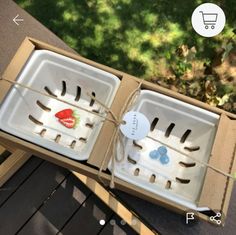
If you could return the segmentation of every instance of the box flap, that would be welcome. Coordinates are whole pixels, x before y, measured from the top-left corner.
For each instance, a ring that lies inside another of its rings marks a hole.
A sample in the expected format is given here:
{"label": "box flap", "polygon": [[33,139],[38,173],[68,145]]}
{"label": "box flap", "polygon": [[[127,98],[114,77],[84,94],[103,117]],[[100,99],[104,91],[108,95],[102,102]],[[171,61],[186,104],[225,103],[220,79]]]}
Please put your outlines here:
{"label": "box flap", "polygon": [[[20,72],[33,51],[35,47],[34,44],[31,43],[27,37],[22,43],[18,50],[5,71],[2,77],[6,79],[14,81],[17,77]],[[11,84],[8,83],[4,81],[0,81],[0,103],[2,102],[7,93],[11,87]]]}
{"label": "box flap", "polygon": [[[228,177],[227,182],[227,186],[225,191],[225,195],[223,199],[222,207],[222,211],[226,217],[227,213],[229,206],[230,199],[234,184],[235,181],[233,179],[229,179]],[[232,157],[230,173],[233,174],[235,174],[236,170],[236,143],[234,146],[234,152]],[[236,121],[231,121],[231,125],[233,126],[233,130],[232,131],[234,134],[234,139],[236,139]]]}
{"label": "box flap", "polygon": [[[236,138],[234,130],[232,128],[232,124],[236,121],[232,121],[223,113],[221,116],[214,143],[211,156],[209,162],[209,164],[227,173],[231,173],[232,164],[234,160]],[[208,207],[212,209],[218,210],[222,210],[223,201],[225,196],[225,192],[229,178],[209,168],[208,167],[206,174],[205,179],[199,201],[198,206],[203,207]]]}

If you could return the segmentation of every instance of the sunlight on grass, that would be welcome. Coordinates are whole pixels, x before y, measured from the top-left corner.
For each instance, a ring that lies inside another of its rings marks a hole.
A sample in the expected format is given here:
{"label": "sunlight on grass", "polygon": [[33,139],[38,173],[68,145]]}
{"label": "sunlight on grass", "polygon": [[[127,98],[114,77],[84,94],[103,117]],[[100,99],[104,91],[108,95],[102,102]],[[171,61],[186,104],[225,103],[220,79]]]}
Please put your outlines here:
{"label": "sunlight on grass", "polygon": [[[226,26],[222,33],[212,38],[205,38],[198,35],[193,29],[191,23],[191,16],[194,9],[205,1],[201,0],[188,1],[190,0],[161,1],[151,0],[146,1],[128,0],[24,0],[15,0],[18,4],[67,43],[71,47],[81,55],[95,61],[148,80],[213,105],[222,107],[226,110],[236,112],[236,79],[231,75],[236,74],[236,69],[231,60],[236,57],[236,43],[235,47],[235,57],[229,57],[232,46],[230,40],[234,34],[233,30],[236,26],[234,14],[236,10],[235,0],[209,0],[222,7],[226,15]],[[227,61],[217,68],[224,49],[227,53]],[[224,99],[226,94],[228,100]]]}
{"label": "sunlight on grass", "polygon": [[78,12],[74,11],[64,11],[63,15],[63,19],[66,21],[77,21],[79,17],[78,14]]}
{"label": "sunlight on grass", "polygon": [[24,0],[26,1],[22,1],[20,4],[20,5],[23,9],[26,8],[30,7],[32,3],[31,0]]}
{"label": "sunlight on grass", "polygon": [[[68,0],[60,0],[56,1],[44,0],[45,1],[37,0],[32,1],[28,0],[16,0],[17,3],[35,17],[80,54],[96,61],[132,74],[140,77],[149,78],[153,78],[158,74],[159,66],[165,59],[167,64],[178,47],[185,44],[190,47],[194,46],[197,50],[197,55],[202,62],[210,60],[223,41],[231,37],[232,33],[232,26],[235,22],[234,18],[229,18],[223,33],[216,37],[211,39],[201,37],[194,32],[191,25],[191,15],[194,8],[204,1],[198,0],[194,1],[182,0],[176,0],[171,2],[151,0],[147,1],[121,0],[108,0],[100,1],[90,0],[86,1]],[[231,11],[235,4],[230,0],[226,10]]]}
{"label": "sunlight on grass", "polygon": [[68,45],[77,51],[82,55],[99,62],[144,78],[154,77],[158,72],[159,61],[167,60],[171,59],[171,56],[180,45],[185,44],[196,47],[199,55],[202,60],[209,60],[223,39],[231,37],[232,26],[227,24],[223,34],[211,40],[200,37],[192,30],[190,18],[193,9],[199,4],[203,2],[199,0],[190,2],[186,0],[176,0],[170,4],[162,1],[158,2],[154,0],[146,1],[122,0],[108,0],[100,1],[90,0],[86,1],[68,0],[59,0],[54,2],[49,0],[42,1],[38,0],[16,0],[19,4],[51,30],[64,40]]}

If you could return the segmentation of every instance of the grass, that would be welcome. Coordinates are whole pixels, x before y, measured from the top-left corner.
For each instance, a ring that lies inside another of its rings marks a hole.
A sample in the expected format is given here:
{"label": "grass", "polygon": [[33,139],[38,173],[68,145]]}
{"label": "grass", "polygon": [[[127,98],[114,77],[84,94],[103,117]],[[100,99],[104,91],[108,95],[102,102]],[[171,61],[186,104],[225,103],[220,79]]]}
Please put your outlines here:
{"label": "grass", "polygon": [[163,76],[163,72],[168,68],[168,65],[175,62],[175,53],[177,48],[182,45],[186,45],[190,48],[194,46],[197,52],[196,56],[201,63],[208,62],[213,60],[217,50],[222,46],[223,41],[231,37],[233,28],[236,28],[236,15],[232,12],[236,12],[236,7],[235,0],[227,0],[209,1],[217,4],[222,7],[226,15],[227,23],[223,32],[219,35],[213,38],[204,38],[195,33],[191,25],[191,16],[193,11],[197,6],[206,1],[196,0],[177,0],[173,1],[157,0],[84,0],[15,0],[18,4],[52,31],[80,54],[88,58],[139,77],[151,80]]}

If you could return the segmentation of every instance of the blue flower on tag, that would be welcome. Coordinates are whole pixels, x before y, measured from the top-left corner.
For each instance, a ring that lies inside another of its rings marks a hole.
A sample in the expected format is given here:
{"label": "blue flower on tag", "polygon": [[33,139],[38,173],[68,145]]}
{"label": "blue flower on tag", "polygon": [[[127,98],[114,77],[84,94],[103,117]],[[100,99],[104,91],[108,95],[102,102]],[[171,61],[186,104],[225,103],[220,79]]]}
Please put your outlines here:
{"label": "blue flower on tag", "polygon": [[163,165],[164,165],[168,164],[170,160],[167,154],[167,148],[165,146],[161,146],[156,150],[154,150],[149,153],[150,158],[155,159],[155,160],[159,159],[160,163]]}

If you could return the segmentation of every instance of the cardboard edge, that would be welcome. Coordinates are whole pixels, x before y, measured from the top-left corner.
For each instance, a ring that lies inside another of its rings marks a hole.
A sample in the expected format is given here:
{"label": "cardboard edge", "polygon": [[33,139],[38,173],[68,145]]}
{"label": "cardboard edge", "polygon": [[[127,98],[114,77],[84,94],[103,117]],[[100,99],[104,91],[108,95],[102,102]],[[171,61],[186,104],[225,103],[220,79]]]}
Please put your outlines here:
{"label": "cardboard edge", "polygon": [[[228,210],[231,196],[235,181],[232,179],[228,178],[227,180],[225,194],[222,203],[222,211],[226,217]],[[235,142],[234,149],[232,157],[232,160],[230,165],[230,169],[229,173],[232,174],[234,174],[236,171],[236,144]],[[234,139],[236,140],[236,121],[231,121],[233,126]]]}
{"label": "cardboard edge", "polygon": [[93,61],[82,56],[78,54],[72,53],[59,48],[53,46],[44,42],[38,40],[31,37],[27,37],[28,40],[35,45],[36,49],[40,50],[40,49],[44,48],[43,49],[49,50],[54,52],[68,57],[73,59],[78,60],[84,63],[88,64],[105,71],[112,74],[116,76],[121,80],[123,76],[131,76],[128,74],[115,69],[111,68],[107,66]]}
{"label": "cardboard edge", "polygon": [[[234,134],[232,129],[230,129],[232,121],[224,114],[222,114],[219,123],[210,159],[209,160],[209,164],[225,172],[230,173],[230,168],[232,165],[233,153],[236,140],[233,138]],[[206,173],[204,182],[201,193],[199,199],[198,206],[203,207],[208,207],[214,210],[221,210],[227,188],[227,184],[228,178],[225,176],[209,168],[208,168]],[[227,151],[227,155],[223,153]]]}
{"label": "cardboard edge", "polygon": [[[16,80],[17,77],[20,72],[33,51],[35,47],[34,44],[29,41],[28,38],[25,38],[21,44],[13,58],[3,74],[2,77],[8,79],[12,81]],[[0,104],[4,98],[11,87],[12,86],[8,83],[0,80],[1,85],[0,88]]]}

